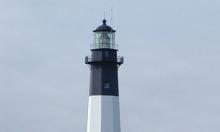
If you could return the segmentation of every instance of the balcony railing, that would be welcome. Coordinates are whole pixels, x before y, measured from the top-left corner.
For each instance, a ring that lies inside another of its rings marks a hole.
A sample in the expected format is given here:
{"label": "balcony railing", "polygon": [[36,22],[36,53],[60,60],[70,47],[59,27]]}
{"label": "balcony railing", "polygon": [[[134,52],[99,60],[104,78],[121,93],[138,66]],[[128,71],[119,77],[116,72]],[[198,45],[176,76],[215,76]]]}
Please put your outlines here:
{"label": "balcony railing", "polygon": [[93,60],[91,56],[86,56],[85,58],[85,62],[86,64],[90,64],[96,62],[115,62],[119,65],[120,65],[124,63],[124,57],[120,56],[118,56],[116,61],[107,59]]}
{"label": "balcony railing", "polygon": [[92,62],[92,60],[91,56],[86,56],[85,59],[86,64]]}
{"label": "balcony railing", "polygon": [[121,65],[122,64],[124,63],[124,57],[122,56],[118,56],[117,59],[117,63]]}

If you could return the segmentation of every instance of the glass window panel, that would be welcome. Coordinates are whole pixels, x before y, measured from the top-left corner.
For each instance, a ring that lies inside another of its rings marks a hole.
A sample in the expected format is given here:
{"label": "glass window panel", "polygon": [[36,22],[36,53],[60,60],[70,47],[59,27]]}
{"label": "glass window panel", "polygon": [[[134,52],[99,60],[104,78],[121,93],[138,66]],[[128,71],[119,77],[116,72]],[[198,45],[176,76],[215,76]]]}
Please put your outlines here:
{"label": "glass window panel", "polygon": [[113,48],[114,50],[115,46],[115,36],[114,32],[95,32],[94,37],[94,41],[93,48]]}

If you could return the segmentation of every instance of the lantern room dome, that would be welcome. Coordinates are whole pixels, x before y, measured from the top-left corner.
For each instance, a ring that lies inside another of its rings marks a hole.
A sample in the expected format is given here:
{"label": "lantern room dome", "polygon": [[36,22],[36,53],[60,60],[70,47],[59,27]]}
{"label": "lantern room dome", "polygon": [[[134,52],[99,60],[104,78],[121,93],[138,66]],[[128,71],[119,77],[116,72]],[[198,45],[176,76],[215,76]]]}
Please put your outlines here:
{"label": "lantern room dome", "polygon": [[106,20],[104,18],[103,22],[104,23],[93,31],[93,32],[97,32],[104,31],[110,32],[114,32],[116,31],[111,28],[113,27],[111,27],[106,24]]}

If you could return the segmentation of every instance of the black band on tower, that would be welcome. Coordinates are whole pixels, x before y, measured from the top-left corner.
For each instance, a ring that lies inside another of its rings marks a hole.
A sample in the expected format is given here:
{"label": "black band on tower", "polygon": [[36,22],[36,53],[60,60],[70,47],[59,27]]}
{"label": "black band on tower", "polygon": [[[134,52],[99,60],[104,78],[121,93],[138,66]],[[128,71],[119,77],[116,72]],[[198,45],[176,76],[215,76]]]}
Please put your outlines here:
{"label": "black band on tower", "polygon": [[118,86],[118,66],[123,63],[123,58],[121,58],[117,57],[117,50],[113,49],[95,49],[97,50],[92,50],[92,54],[91,58],[87,57],[86,58],[86,64],[87,64],[91,65],[90,88],[90,96],[95,95],[104,95],[117,96],[119,95]]}

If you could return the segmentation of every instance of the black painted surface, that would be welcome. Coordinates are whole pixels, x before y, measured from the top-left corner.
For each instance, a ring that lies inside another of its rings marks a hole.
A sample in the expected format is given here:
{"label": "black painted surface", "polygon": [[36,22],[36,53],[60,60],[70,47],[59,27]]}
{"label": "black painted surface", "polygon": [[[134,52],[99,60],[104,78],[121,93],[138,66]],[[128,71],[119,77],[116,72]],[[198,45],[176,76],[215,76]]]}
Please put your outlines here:
{"label": "black painted surface", "polygon": [[90,84],[90,92],[89,94],[90,96],[95,95],[106,95],[117,96],[119,95],[118,86],[118,66],[119,64],[117,62],[117,50],[113,49],[96,49],[91,51],[93,52],[92,53],[91,60],[85,63],[91,65]]}
{"label": "black painted surface", "polygon": [[96,32],[105,31],[110,32],[117,32],[111,28],[111,27],[106,24],[106,20],[104,18],[103,23],[103,24],[97,28],[95,28],[97,29],[92,32]]}

